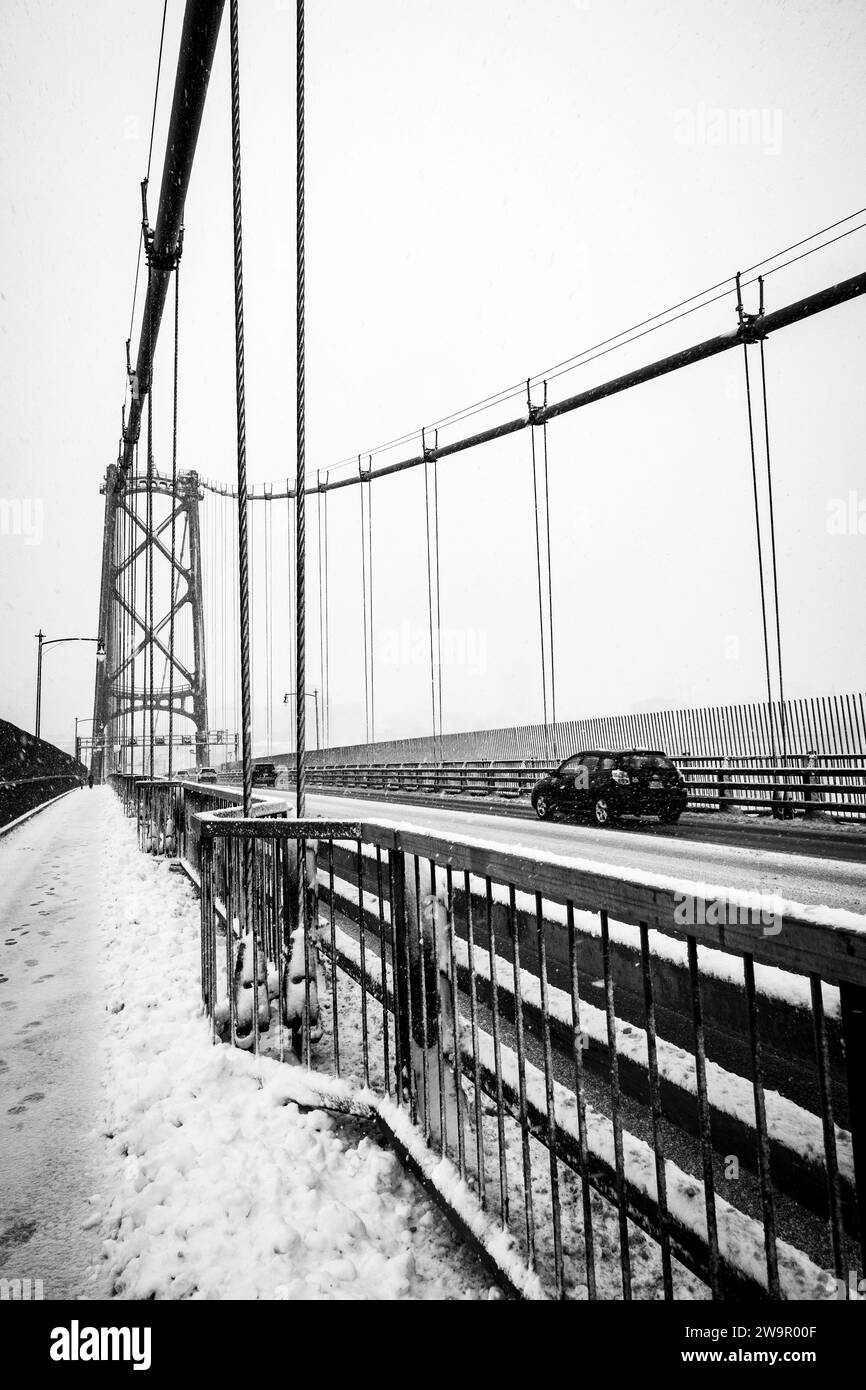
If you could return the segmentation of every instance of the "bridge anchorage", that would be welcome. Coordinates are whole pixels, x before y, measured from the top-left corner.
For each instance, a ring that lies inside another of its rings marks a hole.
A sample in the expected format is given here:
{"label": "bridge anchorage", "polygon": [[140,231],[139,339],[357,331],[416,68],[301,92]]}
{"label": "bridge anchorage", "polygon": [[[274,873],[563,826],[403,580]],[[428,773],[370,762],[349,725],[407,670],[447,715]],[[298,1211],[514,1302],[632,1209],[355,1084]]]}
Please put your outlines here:
{"label": "bridge anchorage", "polygon": [[[100,631],[104,633],[107,659],[96,667],[92,768],[96,781],[114,771],[134,771],[137,756],[142,771],[153,768],[155,748],[167,747],[170,771],[174,746],[194,740],[197,766],[208,766],[212,739],[208,727],[199,507],[203,495],[197,472],[178,472],[174,486],[170,477],[154,472],[150,480],[152,515],[150,529],[140,512],[139,499],[148,495],[148,475],[136,471],[125,476],[122,467],[111,465],[101,489],[106,498],[100,605]],[[175,719],[193,724],[192,740],[174,735]],[[153,680],[154,661],[162,662],[162,675],[158,685]],[[157,594],[162,616],[153,616],[153,594]]]}

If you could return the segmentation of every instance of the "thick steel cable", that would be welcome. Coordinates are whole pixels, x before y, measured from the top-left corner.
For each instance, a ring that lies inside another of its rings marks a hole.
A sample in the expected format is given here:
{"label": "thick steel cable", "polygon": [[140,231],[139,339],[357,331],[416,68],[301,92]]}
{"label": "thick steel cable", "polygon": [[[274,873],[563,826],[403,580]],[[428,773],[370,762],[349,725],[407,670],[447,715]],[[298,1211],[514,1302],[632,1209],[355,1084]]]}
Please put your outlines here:
{"label": "thick steel cable", "polygon": [[[372,514],[372,494],[371,483],[368,479],[367,490],[367,511],[369,574],[369,633],[370,655],[370,719],[371,743],[375,743],[375,663],[374,640],[374,607],[373,562]],[[440,710],[441,708],[441,693],[440,695]]]}
{"label": "thick steel cable", "polygon": [[[252,797],[252,771],[249,560],[246,449],[245,387],[241,178],[238,8],[237,0],[230,0],[231,96],[232,132],[233,226],[237,448],[239,613],[241,680],[241,725],[243,804],[244,818],[250,817]],[[247,898],[251,880],[252,846],[250,841],[244,840],[244,891]],[[257,1019],[257,1008],[253,1007],[254,1023]]]}
{"label": "thick steel cable", "polygon": [[[134,749],[135,731],[136,640],[136,623],[133,616],[137,611],[137,565],[138,561],[137,544],[138,528],[136,523],[137,507],[137,493],[126,480],[125,493],[130,514],[130,543],[132,558],[129,568],[129,586],[128,595],[132,613],[129,620],[131,637],[130,670],[130,693],[129,698],[130,718],[129,773],[135,772],[135,753]],[[133,485],[138,473],[139,461],[139,447],[136,441],[134,448]]]}
{"label": "thick steel cable", "polygon": [[[324,643],[325,661],[323,699],[323,745],[327,748],[330,743],[330,633],[329,610],[329,560],[328,537],[328,494],[326,490],[322,495],[323,499],[324,566],[324,607],[325,639]],[[328,477],[326,472],[326,485]]]}
{"label": "thick steel cable", "polygon": [[[323,529],[322,506],[322,494],[320,490],[317,494],[317,553],[318,587],[319,631],[319,649],[320,689],[324,706],[325,678],[325,654],[324,597],[323,568]],[[321,743],[321,738],[317,736],[317,745]]]}
{"label": "thick steel cable", "polygon": [[269,714],[268,753],[273,751],[274,720],[273,715],[274,655],[273,597],[274,591],[273,568],[273,513],[271,504],[266,508],[268,551],[268,622],[270,636],[268,646],[268,688]]}
{"label": "thick steel cable", "polygon": [[[553,735],[553,753],[554,759],[558,758],[558,742],[557,733],[554,622],[552,579],[552,562],[550,516],[548,451],[548,439],[547,420],[542,425],[545,498],[548,583],[548,614],[551,694],[551,716]],[[547,402],[547,385],[545,381],[545,405]]]}
{"label": "thick steel cable", "polygon": [[770,754],[775,763],[775,741],[773,729],[772,689],[764,574],[756,459],[748,351],[748,344],[743,343],[752,478],[756,533],[756,541],[761,602],[762,624],[768,703]]}
{"label": "thick steel cable", "polygon": [[[365,727],[365,735],[368,763],[371,757],[369,681],[368,651],[367,602],[366,569],[366,551],[364,513],[364,491],[363,483],[359,489],[360,507],[360,539],[361,547],[362,609],[363,648]],[[359,474],[361,471],[361,462],[359,458]]]}
{"label": "thick steel cable", "polygon": [[546,659],[541,549],[541,538],[538,502],[537,467],[535,435],[535,426],[530,427],[535,537],[536,543],[537,577],[542,693],[546,757],[550,758],[550,736],[548,716]]}
{"label": "thick steel cable", "polygon": [[305,69],[304,0],[297,0],[296,65],[296,425],[297,445],[296,468],[296,545],[297,549],[296,588],[296,815],[302,819],[306,810],[306,711],[305,707],[306,667],[305,585],[306,507],[304,481],[306,469],[305,290]]}
{"label": "thick steel cable", "polygon": [[[439,724],[439,756],[442,761],[443,718],[442,720],[443,701],[442,653],[441,644],[441,604],[440,571],[439,518],[438,487],[438,462],[434,457],[433,464],[434,545],[435,565],[437,673]],[[436,440],[438,447],[438,430]]]}
{"label": "thick steel cable", "polygon": [[174,695],[175,629],[177,559],[176,552],[177,482],[178,389],[179,295],[179,261],[175,266],[173,408],[172,459],[171,526],[170,541],[172,565],[171,600],[169,635],[169,668],[168,777],[172,778],[173,770]]}
{"label": "thick steel cable", "polygon": [[427,571],[429,637],[433,748],[434,758],[436,757],[437,744],[436,733],[437,728],[436,713],[436,687],[434,657],[433,616],[433,604],[430,539],[430,513],[428,463],[425,457],[424,464],[425,528]]}
{"label": "thick steel cable", "polygon": [[264,607],[265,643],[265,688],[267,700],[266,707],[265,733],[268,754],[271,753],[271,643],[270,616],[270,565],[269,542],[269,526],[270,506],[265,506],[263,514],[264,586],[265,590]]}
{"label": "thick steel cable", "polygon": [[785,706],[779,601],[775,519],[768,414],[764,343],[761,338],[760,344],[761,379],[762,383],[762,400],[764,423],[771,546],[771,555],[774,601],[778,671],[782,749],[782,758],[785,759],[787,754],[787,724]]}
{"label": "thick steel cable", "polygon": [[[153,536],[153,492],[154,472],[153,449],[153,360],[152,317],[149,311],[148,316],[148,381],[147,478],[147,505],[146,509],[148,569],[148,586],[146,616],[148,637],[149,733],[150,746],[149,753],[149,777],[154,778],[154,747],[155,725],[154,692],[154,642],[153,638],[154,616],[154,559]],[[148,281],[148,301],[150,304],[150,284],[152,273],[149,266]]]}
{"label": "thick steel cable", "polygon": [[[287,573],[288,607],[289,659],[290,682],[295,669],[295,656],[296,624],[293,600],[294,574],[294,550],[292,538],[293,497],[288,497],[287,502]],[[287,492],[289,489],[289,479],[286,478]]]}

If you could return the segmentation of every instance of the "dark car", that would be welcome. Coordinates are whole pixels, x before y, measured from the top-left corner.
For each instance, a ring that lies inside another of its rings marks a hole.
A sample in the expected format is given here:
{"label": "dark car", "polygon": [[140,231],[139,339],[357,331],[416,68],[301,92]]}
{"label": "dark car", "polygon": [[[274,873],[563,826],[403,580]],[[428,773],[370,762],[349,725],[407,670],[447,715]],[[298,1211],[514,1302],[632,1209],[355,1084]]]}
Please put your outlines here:
{"label": "dark car", "polygon": [[599,750],[584,752],[569,758],[554,771],[541,778],[532,791],[532,805],[540,819],[547,819],[555,813],[570,815],[589,815],[598,826],[608,826],[624,815],[656,815],[664,823],[675,824],[688,803],[683,777],[670,758],[661,751],[636,749],[618,752]]}
{"label": "dark car", "polygon": [[198,783],[216,783],[218,779],[216,770],[211,767],[202,767],[198,773]]}
{"label": "dark car", "polygon": [[277,767],[271,762],[262,762],[253,764],[252,775],[252,786],[258,786],[275,787],[277,784]]}

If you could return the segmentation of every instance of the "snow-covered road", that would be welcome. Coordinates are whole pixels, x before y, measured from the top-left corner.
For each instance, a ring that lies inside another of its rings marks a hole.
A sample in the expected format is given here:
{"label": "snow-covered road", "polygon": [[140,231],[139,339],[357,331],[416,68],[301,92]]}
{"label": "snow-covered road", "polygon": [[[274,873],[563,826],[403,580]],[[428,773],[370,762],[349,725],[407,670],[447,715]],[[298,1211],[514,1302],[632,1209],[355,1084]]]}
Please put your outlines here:
{"label": "snow-covered road", "polygon": [[[690,842],[641,832],[639,827],[600,829],[584,825],[507,819],[480,811],[464,812],[434,802],[423,806],[313,793],[308,796],[311,813],[343,818],[377,819],[428,828],[442,834],[472,835],[515,851],[529,845],[533,854],[549,853],[603,861],[613,867],[676,875],[684,879],[775,895],[804,904],[866,913],[866,864],[732,846]],[[257,787],[255,795],[273,795],[285,800],[286,793],[269,793]]]}
{"label": "snow-covered road", "polygon": [[43,1278],[45,1297],[295,1299],[488,1298],[489,1278],[395,1157],[353,1122],[338,1122],[320,1110],[303,1113],[291,1099],[300,1077],[294,1068],[214,1044],[200,1010],[198,907],[186,878],[138,851],[135,832],[111,790],[74,792],[0,841],[0,903],[5,941],[0,989],[0,1087],[5,1121],[0,1146],[0,1278]]}

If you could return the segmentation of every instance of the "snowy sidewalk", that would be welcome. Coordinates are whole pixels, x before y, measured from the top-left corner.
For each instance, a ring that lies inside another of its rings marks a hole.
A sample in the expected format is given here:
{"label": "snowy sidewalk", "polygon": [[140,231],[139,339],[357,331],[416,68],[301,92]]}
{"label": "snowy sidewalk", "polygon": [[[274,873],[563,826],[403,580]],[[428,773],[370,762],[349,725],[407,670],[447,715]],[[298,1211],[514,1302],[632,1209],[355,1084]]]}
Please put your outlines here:
{"label": "snowy sidewalk", "polygon": [[[17,940],[23,931],[46,930],[45,946],[30,953],[30,935],[4,955],[16,962],[3,972],[0,1016],[3,1095],[19,1098],[21,1132],[4,1135],[2,1157],[7,1246],[0,1269],[8,1277],[44,1277],[46,1298],[80,1290],[88,1297],[251,1299],[337,1298],[386,1299],[488,1298],[489,1281],[473,1256],[458,1245],[448,1224],[393,1156],[351,1123],[338,1123],[321,1111],[304,1114],[286,1100],[297,1071],[213,1043],[200,1009],[198,907],[186,878],[138,851],[134,827],[109,789],[70,795],[0,844],[4,938]],[[47,1278],[59,1265],[46,1259],[51,1224],[58,1231],[57,1252],[76,1250],[65,1284]],[[55,944],[57,985],[50,996],[41,953]],[[41,1050],[23,1031],[25,1016],[33,1034],[52,1042]]]}
{"label": "snowy sidewalk", "polygon": [[[100,1247],[96,1233],[81,1229],[88,1212],[87,1198],[102,1180],[106,1147],[95,1132],[100,1112],[99,1082],[102,1002],[96,929],[106,909],[106,803],[104,794],[86,789],[72,792],[0,840],[0,1098],[0,1278],[42,1279],[44,1298],[74,1297],[83,1287]],[[89,1285],[99,1295],[98,1281]]]}

